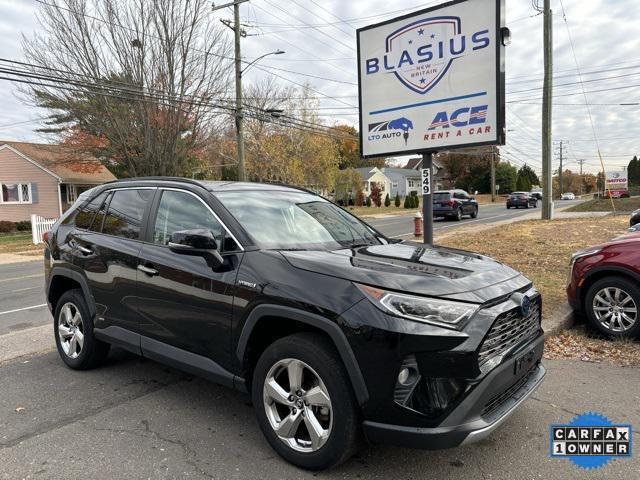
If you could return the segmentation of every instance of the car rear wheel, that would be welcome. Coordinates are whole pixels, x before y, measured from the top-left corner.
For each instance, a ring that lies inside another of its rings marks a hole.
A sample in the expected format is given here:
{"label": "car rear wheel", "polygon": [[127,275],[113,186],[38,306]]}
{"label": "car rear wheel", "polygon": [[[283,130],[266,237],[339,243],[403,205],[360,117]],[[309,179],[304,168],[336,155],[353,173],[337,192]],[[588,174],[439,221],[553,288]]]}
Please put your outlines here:
{"label": "car rear wheel", "polygon": [[461,207],[459,207],[454,218],[455,218],[456,221],[461,221],[463,217],[463,212]]}
{"label": "car rear wheel", "polygon": [[589,289],[585,298],[585,310],[592,325],[604,334],[621,337],[636,337],[640,335],[640,321],[638,317],[640,304],[640,288],[627,279],[618,277],[606,277],[594,283]]}
{"label": "car rear wheel", "polygon": [[66,365],[73,369],[83,370],[93,368],[99,365],[109,353],[110,345],[95,339],[93,331],[93,322],[81,290],[75,289],[64,293],[57,302],[54,317],[54,332],[57,349],[61,358]]}
{"label": "car rear wheel", "polygon": [[259,425],[272,448],[287,461],[301,468],[312,470],[326,469],[339,464],[348,459],[357,449],[359,423],[357,406],[346,371],[333,345],[321,335],[303,333],[286,337],[275,342],[267,348],[258,361],[252,382],[252,396]]}

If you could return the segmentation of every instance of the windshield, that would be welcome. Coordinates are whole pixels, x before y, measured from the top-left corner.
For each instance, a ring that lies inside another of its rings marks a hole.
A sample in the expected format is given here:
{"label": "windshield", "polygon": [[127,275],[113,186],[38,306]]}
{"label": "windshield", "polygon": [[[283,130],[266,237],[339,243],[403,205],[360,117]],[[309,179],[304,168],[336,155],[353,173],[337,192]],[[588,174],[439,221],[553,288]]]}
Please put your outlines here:
{"label": "windshield", "polygon": [[217,197],[254,240],[259,247],[265,249],[321,249],[332,250],[360,245],[380,244],[373,231],[359,220],[325,199],[306,192],[278,191],[217,192]]}

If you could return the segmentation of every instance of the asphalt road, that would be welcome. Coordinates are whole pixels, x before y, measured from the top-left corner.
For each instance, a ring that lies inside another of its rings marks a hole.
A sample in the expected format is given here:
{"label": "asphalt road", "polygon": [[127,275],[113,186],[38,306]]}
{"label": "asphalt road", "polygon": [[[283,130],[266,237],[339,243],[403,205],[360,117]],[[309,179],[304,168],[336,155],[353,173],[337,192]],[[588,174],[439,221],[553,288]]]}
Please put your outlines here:
{"label": "asphalt road", "polygon": [[[489,224],[517,218],[534,212],[540,214],[540,207],[535,208],[506,209],[506,205],[503,200],[494,204],[479,205],[479,218],[473,219],[465,217],[459,222],[454,220],[440,219],[436,219],[434,226],[434,231],[444,230],[446,229],[469,225],[474,225]],[[405,215],[389,216],[385,218],[376,219],[370,218],[366,221],[389,237],[398,238],[412,236],[414,231],[414,223],[413,219],[415,212]],[[555,203],[555,209],[571,206],[582,202],[580,200],[558,202]],[[537,203],[541,206],[541,201]]]}
{"label": "asphalt road", "polygon": [[13,331],[49,323],[51,316],[45,304],[44,293],[44,284],[43,265],[42,261],[30,262],[0,265],[0,336]]}
{"label": "asphalt road", "polygon": [[637,449],[632,460],[615,460],[600,470],[586,473],[567,461],[549,458],[549,424],[569,422],[574,415],[588,411],[601,412],[617,423],[632,423],[637,446],[640,421],[640,369],[616,367],[569,361],[546,361],[549,373],[541,388],[490,437],[483,442],[451,450],[425,451],[364,445],[358,455],[341,467],[315,475],[296,469],[280,459],[263,439],[247,396],[118,351],[111,353],[107,366],[92,371],[76,372],[65,368],[55,352],[10,362],[0,368],[0,479],[57,478],[71,479],[98,478],[121,479],[142,478],[291,479],[295,478],[466,479],[591,479],[627,480],[640,477],[640,463]]}

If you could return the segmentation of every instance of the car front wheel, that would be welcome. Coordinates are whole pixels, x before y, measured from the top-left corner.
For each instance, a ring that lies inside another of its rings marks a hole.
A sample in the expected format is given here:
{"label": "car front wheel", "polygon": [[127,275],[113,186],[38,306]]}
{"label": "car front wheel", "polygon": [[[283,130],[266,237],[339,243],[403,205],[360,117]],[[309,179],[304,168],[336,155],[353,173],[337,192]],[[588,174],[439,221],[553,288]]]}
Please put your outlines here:
{"label": "car front wheel", "polygon": [[623,337],[636,337],[640,335],[640,321],[638,317],[638,309],[640,305],[640,288],[627,279],[619,277],[606,277],[594,283],[587,292],[585,300],[585,308],[588,317],[593,326],[603,333],[609,335]]}
{"label": "car front wheel", "polygon": [[476,205],[473,210],[471,214],[471,218],[477,218],[478,214],[478,208]]}
{"label": "car front wheel", "polygon": [[259,425],[272,448],[287,461],[301,468],[312,470],[322,470],[339,464],[346,460],[355,452],[358,441],[358,429],[359,423],[357,406],[346,371],[333,345],[320,335],[305,333],[288,336],[276,341],[266,349],[258,361],[252,382],[252,396]]}

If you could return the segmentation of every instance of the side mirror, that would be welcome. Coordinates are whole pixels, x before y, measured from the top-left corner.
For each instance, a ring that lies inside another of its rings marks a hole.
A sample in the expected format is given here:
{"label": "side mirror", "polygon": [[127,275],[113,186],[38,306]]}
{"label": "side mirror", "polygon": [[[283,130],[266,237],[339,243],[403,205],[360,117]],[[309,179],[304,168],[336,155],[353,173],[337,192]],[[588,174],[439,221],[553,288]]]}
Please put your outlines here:
{"label": "side mirror", "polygon": [[168,245],[172,251],[179,254],[203,257],[211,268],[216,268],[223,264],[224,260],[218,250],[217,243],[214,236],[209,230],[203,229],[175,231],[171,236]]}

